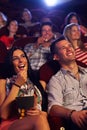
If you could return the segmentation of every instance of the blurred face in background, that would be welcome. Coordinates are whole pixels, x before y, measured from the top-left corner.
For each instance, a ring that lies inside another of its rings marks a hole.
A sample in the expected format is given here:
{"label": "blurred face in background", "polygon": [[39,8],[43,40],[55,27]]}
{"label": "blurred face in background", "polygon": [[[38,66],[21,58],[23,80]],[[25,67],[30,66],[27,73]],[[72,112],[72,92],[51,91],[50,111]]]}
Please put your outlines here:
{"label": "blurred face in background", "polygon": [[10,33],[11,32],[15,34],[17,32],[18,28],[18,22],[16,20],[12,20],[14,21],[11,21],[8,27]]}
{"label": "blurred face in background", "polygon": [[22,15],[22,18],[25,22],[30,21],[31,21],[32,17],[30,11],[24,11]]}
{"label": "blurred face in background", "polygon": [[78,25],[78,21],[76,17],[77,16],[74,16],[70,19],[70,23],[77,23]]}
{"label": "blurred face in background", "polygon": [[44,25],[42,28],[42,36],[44,39],[44,41],[48,41],[52,39],[54,35],[52,29],[52,27],[48,25]]}
{"label": "blurred face in background", "polygon": [[70,32],[70,36],[72,40],[79,40],[81,36],[81,32],[79,26],[72,26]]}

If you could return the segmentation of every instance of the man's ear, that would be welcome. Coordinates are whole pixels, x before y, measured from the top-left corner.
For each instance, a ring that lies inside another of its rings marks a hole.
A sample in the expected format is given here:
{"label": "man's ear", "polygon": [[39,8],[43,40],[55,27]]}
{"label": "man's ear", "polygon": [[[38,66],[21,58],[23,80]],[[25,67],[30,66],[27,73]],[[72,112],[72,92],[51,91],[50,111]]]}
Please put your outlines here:
{"label": "man's ear", "polygon": [[59,58],[57,54],[54,54],[53,59],[54,60],[59,60]]}

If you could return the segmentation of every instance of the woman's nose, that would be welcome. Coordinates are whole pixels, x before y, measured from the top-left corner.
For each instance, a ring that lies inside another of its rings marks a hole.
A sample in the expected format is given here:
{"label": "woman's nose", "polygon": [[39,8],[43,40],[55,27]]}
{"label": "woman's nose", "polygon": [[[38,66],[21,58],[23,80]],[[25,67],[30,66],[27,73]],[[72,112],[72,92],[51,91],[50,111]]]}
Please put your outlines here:
{"label": "woman's nose", "polygon": [[19,61],[22,62],[23,61],[21,56],[20,58],[19,56]]}

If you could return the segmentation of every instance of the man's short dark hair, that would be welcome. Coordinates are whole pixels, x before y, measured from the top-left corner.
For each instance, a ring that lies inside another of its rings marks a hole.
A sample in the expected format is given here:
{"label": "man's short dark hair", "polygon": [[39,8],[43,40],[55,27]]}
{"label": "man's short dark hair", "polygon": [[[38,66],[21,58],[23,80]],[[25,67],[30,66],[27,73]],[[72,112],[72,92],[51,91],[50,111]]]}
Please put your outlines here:
{"label": "man's short dark hair", "polygon": [[53,27],[53,26],[52,22],[43,22],[41,25],[41,31],[43,27],[43,26],[47,25],[51,27],[52,29]]}
{"label": "man's short dark hair", "polygon": [[51,54],[53,55],[57,53],[56,44],[59,42],[63,40],[66,40],[64,36],[60,36],[59,38],[53,41],[50,47]]}

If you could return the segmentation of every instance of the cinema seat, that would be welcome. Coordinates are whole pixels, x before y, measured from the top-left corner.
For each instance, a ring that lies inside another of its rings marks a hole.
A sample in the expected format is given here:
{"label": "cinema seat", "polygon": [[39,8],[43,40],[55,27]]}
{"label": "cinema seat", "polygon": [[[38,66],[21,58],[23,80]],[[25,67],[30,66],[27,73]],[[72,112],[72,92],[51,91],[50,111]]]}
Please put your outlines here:
{"label": "cinema seat", "polygon": [[37,39],[37,37],[31,37],[33,36],[29,37],[21,38],[19,39],[14,41],[13,46],[22,47],[23,49],[25,45],[29,43],[36,43]]}

